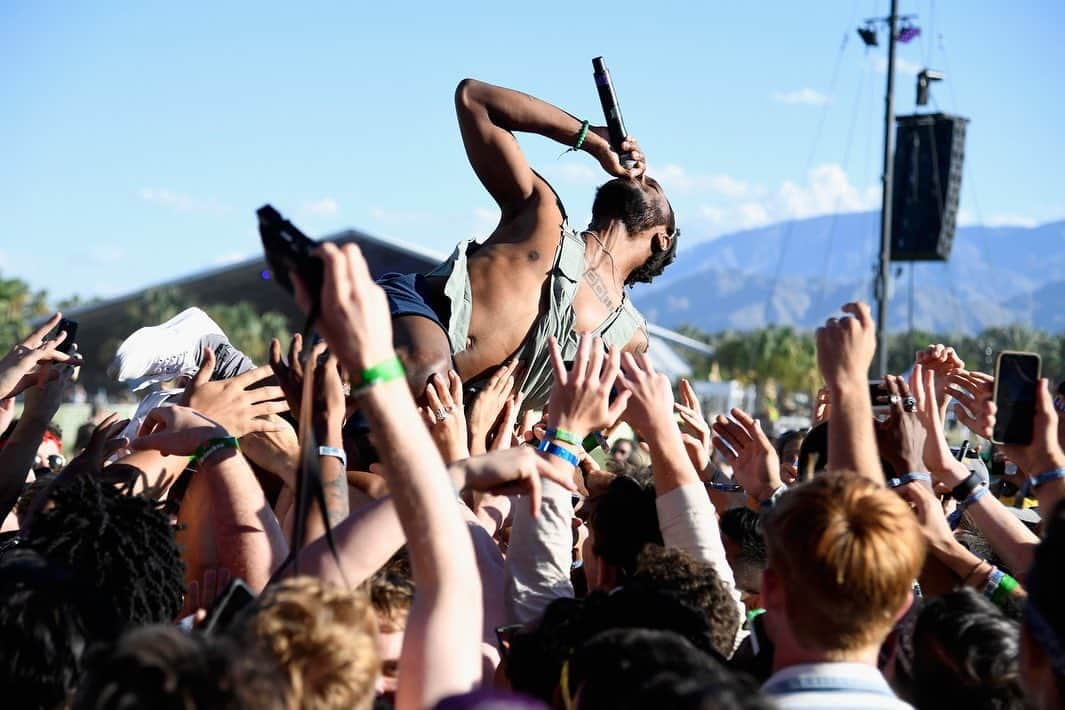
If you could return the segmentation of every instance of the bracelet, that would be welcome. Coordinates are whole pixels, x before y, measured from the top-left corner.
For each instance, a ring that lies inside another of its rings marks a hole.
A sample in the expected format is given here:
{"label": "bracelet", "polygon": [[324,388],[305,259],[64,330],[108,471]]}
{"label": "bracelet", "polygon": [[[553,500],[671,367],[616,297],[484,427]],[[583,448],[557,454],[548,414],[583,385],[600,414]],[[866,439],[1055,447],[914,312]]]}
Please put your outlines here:
{"label": "bracelet", "polygon": [[346,471],[347,463],[347,456],[345,450],[342,448],[326,446],[319,446],[317,452],[319,456],[329,456],[339,459]]}
{"label": "bracelet", "polygon": [[376,385],[404,378],[406,374],[403,366],[398,356],[394,355],[392,357],[363,371],[357,380],[352,382],[351,396],[358,396],[364,393]]}
{"label": "bracelet", "polygon": [[1018,581],[1008,574],[1004,574],[995,590],[991,596],[991,601],[1000,607],[1019,585]]}
{"label": "bracelet", "polygon": [[896,488],[914,481],[922,481],[931,484],[931,477],[928,473],[915,472],[911,472],[902,476],[890,479],[886,483],[887,487],[892,488]]}
{"label": "bracelet", "polygon": [[980,485],[970,495],[967,499],[958,504],[957,509],[948,516],[948,522],[951,530],[957,529],[965,510],[989,492],[988,486]]}
{"label": "bracelet", "polygon": [[558,457],[575,468],[579,465],[579,460],[577,456],[568,450],[545,439],[540,442],[537,448],[540,452]]}
{"label": "bracelet", "polygon": [[581,129],[577,140],[572,150],[575,152],[580,150],[585,140],[589,130],[590,122],[586,120],[582,122]]}
{"label": "bracelet", "polygon": [[991,572],[984,586],[983,593],[989,600],[992,599],[993,595],[1006,575],[996,566],[992,566]]}
{"label": "bracelet", "polygon": [[1061,467],[1037,475],[1032,478],[1030,482],[1030,489],[1034,490],[1047,483],[1065,478],[1065,467]]}
{"label": "bracelet", "polygon": [[962,584],[968,583],[968,581],[978,570],[986,561],[982,559],[979,559],[969,572],[962,578]]}
{"label": "bracelet", "polygon": [[959,502],[963,501],[967,498],[982,484],[983,480],[981,476],[976,472],[972,472],[960,483],[951,490],[951,496]]}
{"label": "bracelet", "polygon": [[577,435],[567,430],[560,428],[547,428],[545,431],[547,437],[575,446],[581,446],[582,442],[577,436]]}
{"label": "bracelet", "polygon": [[233,449],[239,451],[240,447],[239,442],[236,437],[228,436],[229,437],[212,438],[197,448],[195,452],[189,459],[190,464],[197,464],[202,463],[212,455],[224,449]]}

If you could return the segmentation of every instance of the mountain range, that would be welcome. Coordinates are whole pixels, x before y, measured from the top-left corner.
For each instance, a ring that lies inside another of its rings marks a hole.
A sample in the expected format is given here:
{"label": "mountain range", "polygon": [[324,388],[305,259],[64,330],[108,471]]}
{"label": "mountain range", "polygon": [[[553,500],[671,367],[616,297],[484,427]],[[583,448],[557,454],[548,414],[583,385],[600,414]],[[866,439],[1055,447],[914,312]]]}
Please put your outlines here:
{"label": "mountain range", "polygon": [[[774,224],[687,245],[682,233],[676,261],[651,284],[635,287],[632,300],[650,321],[669,328],[687,324],[708,332],[754,329],[774,322],[808,330],[819,325],[843,303],[858,298],[872,303],[872,287],[878,246],[879,212],[837,214]],[[1065,220],[1032,227],[958,227],[949,262],[893,263],[893,282],[888,309],[888,328],[894,332],[908,329],[912,302],[912,327],[935,332],[974,334],[987,327],[1021,323],[1053,332],[1065,331]]]}

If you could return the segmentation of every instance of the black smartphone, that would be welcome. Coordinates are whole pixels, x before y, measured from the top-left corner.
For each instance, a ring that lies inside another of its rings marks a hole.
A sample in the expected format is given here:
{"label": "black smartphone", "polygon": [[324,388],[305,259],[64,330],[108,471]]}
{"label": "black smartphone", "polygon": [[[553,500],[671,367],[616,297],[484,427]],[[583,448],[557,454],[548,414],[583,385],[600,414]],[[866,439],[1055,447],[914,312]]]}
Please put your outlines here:
{"label": "black smartphone", "polygon": [[1038,354],[1025,352],[1003,351],[998,356],[995,370],[994,399],[997,409],[997,416],[991,442],[999,444],[1029,445],[1032,439],[1035,413],[1036,389],[1041,373],[1041,361]]}
{"label": "black smartphone", "polygon": [[56,349],[64,353],[69,353],[76,340],[78,328],[78,322],[67,318],[62,318],[59,323],[56,330],[56,338],[60,332],[65,332],[66,336],[63,342],[58,345]]}
{"label": "black smartphone", "polygon": [[294,293],[290,273],[296,273],[300,278],[315,306],[317,305],[323,278],[323,263],[314,253],[318,246],[316,242],[304,234],[268,203],[257,210],[260,234],[265,256],[273,279],[290,294]]}
{"label": "black smartphone", "polygon": [[243,580],[239,578],[233,578],[218,598],[208,613],[202,627],[203,631],[208,634],[222,632],[226,630],[233,622],[237,615],[254,601],[255,596]]}

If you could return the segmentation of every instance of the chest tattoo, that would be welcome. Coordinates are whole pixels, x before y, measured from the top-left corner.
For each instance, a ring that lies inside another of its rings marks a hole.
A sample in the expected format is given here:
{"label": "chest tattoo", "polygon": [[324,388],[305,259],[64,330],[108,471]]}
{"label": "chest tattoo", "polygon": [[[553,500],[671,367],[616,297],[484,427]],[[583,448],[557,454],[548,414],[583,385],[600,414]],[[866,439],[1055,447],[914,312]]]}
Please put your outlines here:
{"label": "chest tattoo", "polygon": [[593,269],[588,269],[584,275],[585,280],[598,300],[609,309],[613,310],[615,306],[607,285],[598,272]]}

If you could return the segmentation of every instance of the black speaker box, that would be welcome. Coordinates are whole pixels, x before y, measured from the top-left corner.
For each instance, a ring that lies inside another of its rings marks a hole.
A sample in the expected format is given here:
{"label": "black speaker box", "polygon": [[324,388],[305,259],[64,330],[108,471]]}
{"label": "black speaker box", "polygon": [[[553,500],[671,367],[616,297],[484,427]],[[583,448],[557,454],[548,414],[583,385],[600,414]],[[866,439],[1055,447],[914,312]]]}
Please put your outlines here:
{"label": "black speaker box", "polygon": [[891,260],[896,261],[945,260],[949,258],[955,230],[961,185],[967,118],[940,113],[897,117],[892,209]]}

